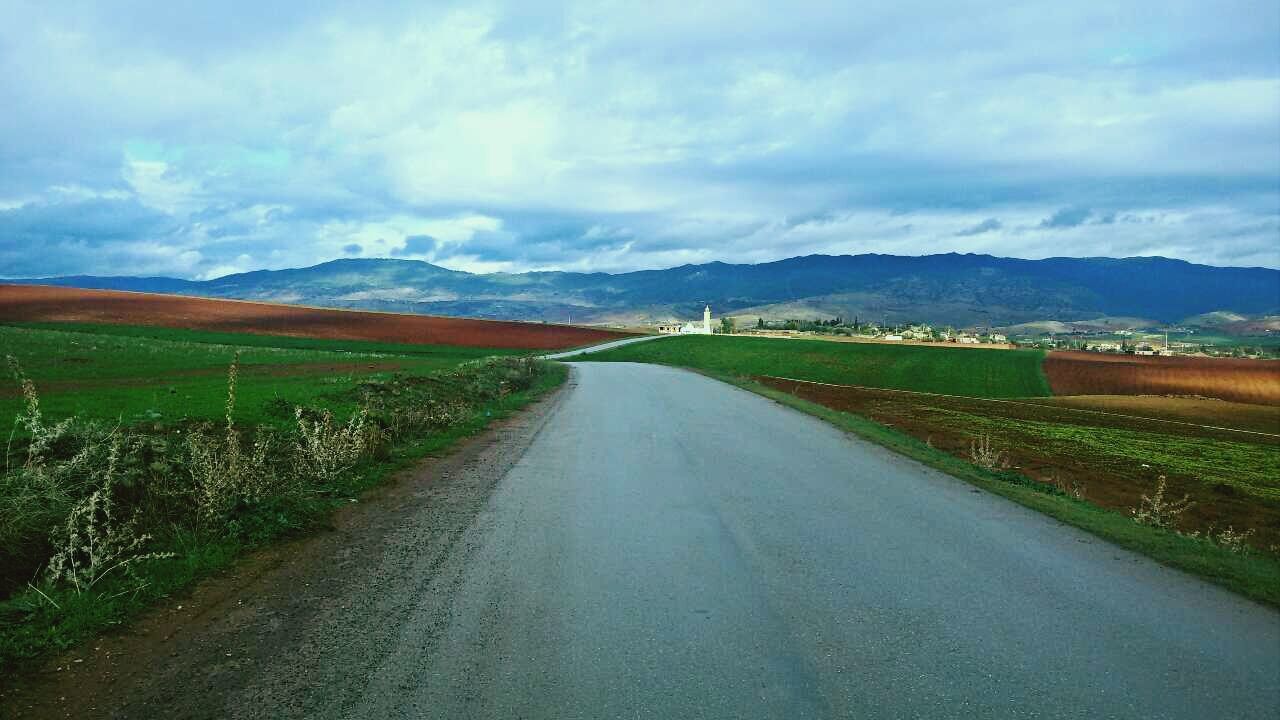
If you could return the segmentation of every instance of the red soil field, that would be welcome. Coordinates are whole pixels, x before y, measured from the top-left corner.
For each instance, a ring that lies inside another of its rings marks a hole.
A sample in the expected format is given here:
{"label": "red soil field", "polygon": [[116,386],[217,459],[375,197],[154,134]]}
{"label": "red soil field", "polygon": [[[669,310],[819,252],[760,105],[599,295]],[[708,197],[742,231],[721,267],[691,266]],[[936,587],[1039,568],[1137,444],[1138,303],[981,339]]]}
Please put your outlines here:
{"label": "red soil field", "polygon": [[1055,351],[1047,355],[1043,367],[1054,395],[1161,395],[1210,397],[1239,402],[1280,406],[1280,361],[1218,358],[1117,355],[1071,351]]}
{"label": "red soil field", "polygon": [[138,325],[314,338],[515,349],[550,350],[576,347],[626,337],[625,333],[568,326],[402,314],[322,309],[264,303],[155,294],[26,285],[0,285],[0,322],[82,322]]}

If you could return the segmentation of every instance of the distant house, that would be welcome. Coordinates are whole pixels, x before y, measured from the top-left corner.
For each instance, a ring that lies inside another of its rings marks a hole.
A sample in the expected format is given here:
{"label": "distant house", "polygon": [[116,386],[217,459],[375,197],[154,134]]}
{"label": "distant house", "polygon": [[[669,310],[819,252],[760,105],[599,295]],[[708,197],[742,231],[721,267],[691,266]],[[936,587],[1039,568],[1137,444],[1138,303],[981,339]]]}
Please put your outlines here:
{"label": "distant house", "polygon": [[1007,343],[1008,339],[1005,335],[1001,334],[990,334],[990,342],[995,343]]}
{"label": "distant house", "polygon": [[959,336],[956,340],[957,343],[964,344],[977,344],[981,341],[977,337],[969,336]]}
{"label": "distant house", "polygon": [[902,334],[891,334],[883,336],[883,340],[894,341],[901,341],[904,339]]}
{"label": "distant house", "polygon": [[679,334],[681,329],[681,325],[677,323],[661,323],[657,325],[657,332],[660,334]]}

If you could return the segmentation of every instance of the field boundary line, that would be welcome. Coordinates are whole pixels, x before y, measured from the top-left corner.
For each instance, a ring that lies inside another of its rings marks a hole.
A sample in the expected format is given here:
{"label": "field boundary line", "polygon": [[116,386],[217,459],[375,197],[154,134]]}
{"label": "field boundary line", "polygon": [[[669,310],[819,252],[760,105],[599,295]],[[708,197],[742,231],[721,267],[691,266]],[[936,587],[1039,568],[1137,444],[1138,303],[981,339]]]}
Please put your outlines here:
{"label": "field boundary line", "polygon": [[1074,412],[1180,425],[1190,427],[1256,435],[1280,439],[1280,434],[1217,426],[1157,418],[1153,418],[1096,410],[1049,405],[1024,401],[958,395],[856,385],[846,385],[778,376],[762,375],[758,377],[832,387],[899,393],[947,398],[971,400],[1043,408],[1050,408]]}

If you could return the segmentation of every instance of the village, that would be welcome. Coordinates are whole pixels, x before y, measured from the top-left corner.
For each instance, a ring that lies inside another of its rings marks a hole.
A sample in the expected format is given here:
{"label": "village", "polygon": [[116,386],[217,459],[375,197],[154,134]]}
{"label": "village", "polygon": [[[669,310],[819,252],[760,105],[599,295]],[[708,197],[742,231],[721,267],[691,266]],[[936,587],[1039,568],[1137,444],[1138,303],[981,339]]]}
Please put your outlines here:
{"label": "village", "polygon": [[710,305],[705,305],[701,321],[657,323],[650,328],[660,334],[735,335],[789,339],[804,338],[836,341],[911,344],[947,344],[975,347],[1005,349],[1026,348],[1151,356],[1225,357],[1264,359],[1280,356],[1274,337],[1257,338],[1259,342],[1250,342],[1251,338],[1195,337],[1195,331],[1180,327],[1152,331],[1118,330],[1107,332],[1086,332],[1014,334],[991,327],[955,328],[951,326],[939,327],[919,322],[864,322],[856,316],[851,322],[839,317],[828,319],[788,319],[784,320],[730,316],[713,319]]}

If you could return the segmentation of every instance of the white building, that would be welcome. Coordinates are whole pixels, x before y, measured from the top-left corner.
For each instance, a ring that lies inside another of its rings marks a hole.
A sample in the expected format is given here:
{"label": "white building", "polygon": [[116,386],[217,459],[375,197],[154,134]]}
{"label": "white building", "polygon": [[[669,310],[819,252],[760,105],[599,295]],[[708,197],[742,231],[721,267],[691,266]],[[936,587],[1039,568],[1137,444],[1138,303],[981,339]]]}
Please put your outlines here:
{"label": "white building", "polygon": [[679,329],[680,334],[712,334],[711,323],[711,312],[708,304],[704,309],[703,320],[701,324],[694,322],[687,323]]}

